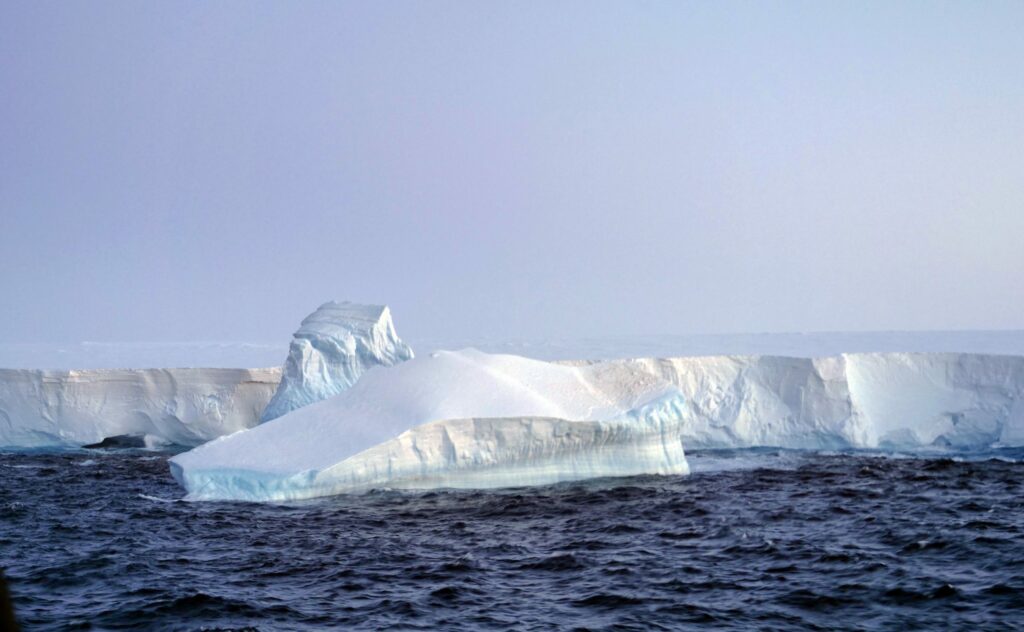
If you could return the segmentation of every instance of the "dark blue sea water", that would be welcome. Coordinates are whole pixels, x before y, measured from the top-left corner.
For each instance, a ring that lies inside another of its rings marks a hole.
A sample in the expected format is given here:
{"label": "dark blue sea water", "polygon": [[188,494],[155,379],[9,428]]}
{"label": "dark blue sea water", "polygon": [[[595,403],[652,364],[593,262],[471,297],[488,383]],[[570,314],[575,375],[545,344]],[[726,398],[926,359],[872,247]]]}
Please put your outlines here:
{"label": "dark blue sea water", "polygon": [[0,454],[0,563],[8,575],[18,616],[25,630],[104,629],[212,630],[429,629],[780,629],[1009,629],[1024,625],[1024,463],[1020,451],[967,460],[763,451],[691,454],[694,475],[610,480],[502,491],[381,492],[280,505],[182,502],[163,455],[132,451],[96,451],[55,454]]}

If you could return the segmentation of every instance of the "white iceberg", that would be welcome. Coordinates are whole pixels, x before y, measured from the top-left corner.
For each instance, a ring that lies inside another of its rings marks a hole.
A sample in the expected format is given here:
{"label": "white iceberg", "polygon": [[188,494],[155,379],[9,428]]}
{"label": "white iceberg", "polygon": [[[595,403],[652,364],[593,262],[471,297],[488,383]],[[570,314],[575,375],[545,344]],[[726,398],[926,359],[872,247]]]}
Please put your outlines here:
{"label": "white iceberg", "polygon": [[540,484],[602,476],[688,473],[688,467],[679,437],[683,401],[677,388],[633,363],[612,363],[573,367],[506,355],[494,355],[468,350],[460,352],[439,352],[391,368],[370,370],[354,386],[337,396],[303,408],[252,429],[213,441],[171,460],[172,473],[194,499],[280,500],[315,497],[371,488],[492,487]]}
{"label": "white iceberg", "polygon": [[328,302],[304,319],[294,335],[284,367],[282,379],[277,391],[261,416],[261,422],[269,421],[294,410],[338,394],[353,385],[366,370],[375,366],[389,366],[411,359],[413,355],[412,349],[398,338],[388,306],[364,305],[347,302]]}
{"label": "white iceberg", "polygon": [[686,472],[685,449],[767,447],[818,449],[973,450],[1024,445],[1024,357],[948,353],[930,354],[904,353],[854,354],[812,359],[761,356],[654,359],[549,363],[514,356],[467,351],[439,353],[389,369],[374,369],[347,392],[251,430],[215,441],[172,459],[172,471],[194,499],[278,500],[319,496],[376,487],[486,487],[537,484],[592,477]]}

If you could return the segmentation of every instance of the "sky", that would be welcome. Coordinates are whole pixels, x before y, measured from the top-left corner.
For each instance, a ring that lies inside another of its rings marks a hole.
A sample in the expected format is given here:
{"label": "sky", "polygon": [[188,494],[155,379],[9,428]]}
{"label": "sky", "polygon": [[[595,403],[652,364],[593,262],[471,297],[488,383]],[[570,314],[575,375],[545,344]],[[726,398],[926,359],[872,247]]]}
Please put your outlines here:
{"label": "sky", "polygon": [[65,2],[0,0],[0,342],[282,340],[320,303],[333,299],[389,304],[403,336],[509,339],[696,333],[1024,328],[1024,2],[441,2]]}

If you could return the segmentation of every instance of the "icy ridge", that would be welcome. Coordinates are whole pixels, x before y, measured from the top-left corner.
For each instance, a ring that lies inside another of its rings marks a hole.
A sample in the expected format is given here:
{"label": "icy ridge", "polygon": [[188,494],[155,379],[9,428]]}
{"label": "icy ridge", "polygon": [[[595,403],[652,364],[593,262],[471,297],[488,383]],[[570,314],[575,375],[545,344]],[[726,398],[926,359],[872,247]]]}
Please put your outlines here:
{"label": "icy ridge", "polygon": [[388,306],[354,304],[349,302],[327,302],[304,319],[294,335],[284,367],[282,379],[278,389],[260,417],[261,422],[269,421],[294,410],[340,393],[353,385],[366,370],[375,366],[390,366],[413,358],[413,351],[397,336]]}

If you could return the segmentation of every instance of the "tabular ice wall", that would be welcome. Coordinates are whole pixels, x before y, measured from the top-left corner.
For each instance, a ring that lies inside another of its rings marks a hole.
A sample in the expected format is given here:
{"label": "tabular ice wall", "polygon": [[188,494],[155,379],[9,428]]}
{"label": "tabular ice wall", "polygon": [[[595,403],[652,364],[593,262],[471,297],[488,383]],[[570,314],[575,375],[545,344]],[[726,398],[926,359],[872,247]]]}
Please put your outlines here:
{"label": "tabular ice wall", "polygon": [[233,369],[192,368],[188,369],[93,370],[53,371],[0,369],[0,447],[45,447],[78,446],[99,442],[106,438],[124,435],[147,437],[147,442],[195,446],[218,437],[254,426],[279,383],[281,369]]}
{"label": "tabular ice wall", "polygon": [[[968,449],[1024,445],[1024,357],[944,353],[881,353],[848,355],[813,359],[751,356],[623,360],[604,364],[628,363],[677,387],[682,398],[678,432],[685,448],[734,448],[760,446],[796,448]],[[282,370],[276,369],[166,369],[49,371],[0,369],[0,447],[80,446],[118,435],[150,436],[152,441],[194,445],[255,425],[278,386]]]}
{"label": "tabular ice wall", "polygon": [[909,450],[928,448],[972,449],[1024,445],[1024,357],[947,353],[868,353],[809,359],[762,356],[625,360],[636,364],[676,385],[686,401],[683,413],[682,438],[686,448],[736,448],[760,446],[821,449],[870,448]]}

